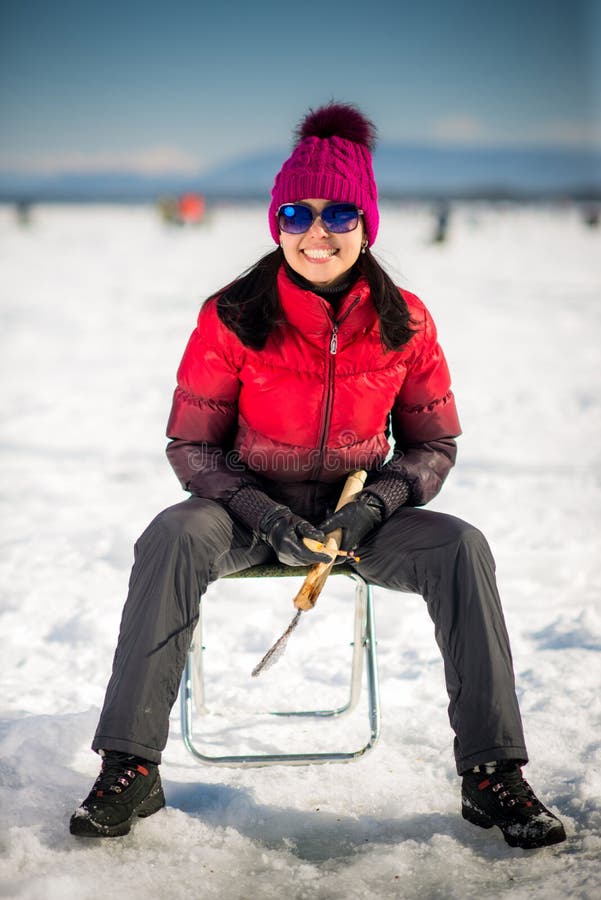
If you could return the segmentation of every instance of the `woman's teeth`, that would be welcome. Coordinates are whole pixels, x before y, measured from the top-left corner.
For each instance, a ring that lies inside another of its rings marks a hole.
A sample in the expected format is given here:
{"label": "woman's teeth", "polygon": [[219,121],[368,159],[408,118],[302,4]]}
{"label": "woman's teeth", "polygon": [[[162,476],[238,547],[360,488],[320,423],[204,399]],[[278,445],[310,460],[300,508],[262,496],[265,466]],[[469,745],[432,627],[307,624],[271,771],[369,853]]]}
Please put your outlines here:
{"label": "woman's teeth", "polygon": [[312,259],[325,259],[335,254],[337,250],[331,249],[312,249],[310,250],[305,250],[303,251],[305,255]]}

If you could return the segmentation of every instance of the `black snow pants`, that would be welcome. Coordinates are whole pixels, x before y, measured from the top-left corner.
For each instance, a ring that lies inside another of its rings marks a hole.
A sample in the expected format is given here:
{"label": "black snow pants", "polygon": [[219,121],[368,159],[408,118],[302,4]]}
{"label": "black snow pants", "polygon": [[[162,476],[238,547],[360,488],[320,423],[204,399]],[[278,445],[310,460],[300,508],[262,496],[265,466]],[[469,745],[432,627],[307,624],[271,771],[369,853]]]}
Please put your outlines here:
{"label": "black snow pants", "polygon": [[[368,581],[377,586],[422,595],[434,624],[436,639],[442,653],[448,695],[450,724],[455,734],[455,756],[458,773],[489,760],[511,759],[528,761],[515,689],[511,653],[495,578],[494,563],[488,544],[479,530],[457,518],[428,510],[402,507],[359,547],[360,561],[355,568]],[[185,660],[199,612],[199,601],[209,584],[220,577],[275,558],[269,545],[234,520],[221,504],[209,500],[193,497],[158,514],[138,541],[110,680],[92,748],[129,752],[158,763],[167,741],[170,711],[176,699]]]}

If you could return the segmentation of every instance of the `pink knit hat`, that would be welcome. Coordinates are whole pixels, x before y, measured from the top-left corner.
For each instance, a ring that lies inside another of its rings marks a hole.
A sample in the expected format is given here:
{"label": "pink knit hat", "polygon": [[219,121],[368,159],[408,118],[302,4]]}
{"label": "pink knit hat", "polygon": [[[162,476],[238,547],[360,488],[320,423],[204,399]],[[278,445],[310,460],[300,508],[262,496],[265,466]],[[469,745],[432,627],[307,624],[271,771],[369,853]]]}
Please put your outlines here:
{"label": "pink knit hat", "polygon": [[277,216],[278,208],[285,203],[310,198],[326,199],[353,203],[363,210],[366,237],[370,246],[375,241],[379,222],[376,185],[373,172],[371,154],[375,146],[376,127],[353,105],[333,102],[314,111],[310,110],[296,131],[296,144],[291,156],[285,161],[275,180],[269,212],[269,225],[274,241],[279,244],[280,238]]}

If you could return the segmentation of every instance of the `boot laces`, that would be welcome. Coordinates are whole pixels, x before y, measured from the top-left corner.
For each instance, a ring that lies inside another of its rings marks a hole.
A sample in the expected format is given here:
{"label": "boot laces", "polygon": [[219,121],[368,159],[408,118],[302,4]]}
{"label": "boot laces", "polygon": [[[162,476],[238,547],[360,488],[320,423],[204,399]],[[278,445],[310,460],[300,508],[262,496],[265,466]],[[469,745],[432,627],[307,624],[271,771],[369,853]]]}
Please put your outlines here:
{"label": "boot laces", "polygon": [[516,768],[504,771],[500,770],[484,779],[478,786],[479,790],[491,789],[502,806],[511,807],[518,805],[530,808],[538,806],[537,798],[527,781],[523,778],[521,768]]}
{"label": "boot laces", "polygon": [[138,774],[148,775],[148,769],[137,761],[135,757],[122,754],[108,754],[103,758],[101,770],[93,789],[97,797],[102,797],[105,792],[120,793],[130,787],[132,783]]}

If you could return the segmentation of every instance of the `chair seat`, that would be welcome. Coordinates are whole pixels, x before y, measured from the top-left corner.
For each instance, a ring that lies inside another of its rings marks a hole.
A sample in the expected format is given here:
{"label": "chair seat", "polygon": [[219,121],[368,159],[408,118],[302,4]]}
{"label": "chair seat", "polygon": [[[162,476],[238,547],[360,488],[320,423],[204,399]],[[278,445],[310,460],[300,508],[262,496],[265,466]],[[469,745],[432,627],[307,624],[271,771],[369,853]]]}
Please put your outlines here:
{"label": "chair seat", "polygon": [[[311,570],[311,566],[288,566],[277,562],[269,563],[259,564],[237,572],[228,575],[224,577],[229,579],[271,577],[305,577]],[[335,575],[345,575],[354,576],[356,574],[352,567],[344,563],[333,567],[328,577]]]}

